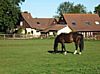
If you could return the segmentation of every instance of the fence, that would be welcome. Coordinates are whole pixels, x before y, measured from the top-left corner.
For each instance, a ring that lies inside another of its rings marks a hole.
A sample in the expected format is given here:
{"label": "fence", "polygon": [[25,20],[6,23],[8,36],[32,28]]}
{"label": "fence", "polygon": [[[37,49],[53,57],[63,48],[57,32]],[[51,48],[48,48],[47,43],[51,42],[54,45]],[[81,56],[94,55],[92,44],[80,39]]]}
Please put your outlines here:
{"label": "fence", "polygon": [[36,36],[35,34],[35,36],[27,34],[26,35],[24,34],[0,34],[0,39],[29,39],[34,38],[38,38],[40,36]]}
{"label": "fence", "polygon": [[[48,38],[50,36],[46,37],[42,36],[43,35],[40,36],[36,35],[24,34],[0,34],[0,39],[26,39],[39,38]],[[85,39],[100,40],[100,35],[96,35],[92,37],[85,37]]]}

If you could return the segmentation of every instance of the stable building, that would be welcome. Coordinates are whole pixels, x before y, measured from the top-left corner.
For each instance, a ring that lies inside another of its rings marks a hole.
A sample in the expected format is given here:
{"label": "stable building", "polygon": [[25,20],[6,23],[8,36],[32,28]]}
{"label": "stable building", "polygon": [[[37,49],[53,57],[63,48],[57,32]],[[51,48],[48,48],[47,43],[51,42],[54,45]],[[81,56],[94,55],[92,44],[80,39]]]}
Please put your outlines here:
{"label": "stable building", "polygon": [[19,28],[23,28],[22,34],[32,35],[30,36],[35,37],[40,37],[45,29],[46,29],[51,26],[55,25],[57,23],[55,19],[53,18],[33,18],[30,13],[26,12],[22,12],[21,15],[20,23]]}
{"label": "stable building", "polygon": [[83,34],[84,36],[84,38],[89,38],[94,39],[92,38],[96,39],[100,39],[100,17],[96,14],[64,14],[59,18],[59,22],[58,23],[63,25],[67,25],[72,31],[76,32],[76,31]]}

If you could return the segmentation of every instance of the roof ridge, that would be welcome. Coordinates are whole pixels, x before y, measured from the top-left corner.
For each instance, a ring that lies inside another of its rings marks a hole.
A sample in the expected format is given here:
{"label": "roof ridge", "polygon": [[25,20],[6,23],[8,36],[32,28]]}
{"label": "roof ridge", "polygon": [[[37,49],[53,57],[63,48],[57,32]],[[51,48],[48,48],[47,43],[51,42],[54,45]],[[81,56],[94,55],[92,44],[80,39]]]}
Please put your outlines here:
{"label": "roof ridge", "polygon": [[88,14],[82,13],[69,13],[67,14],[62,14],[65,15],[97,15],[99,14],[94,14],[86,13]]}

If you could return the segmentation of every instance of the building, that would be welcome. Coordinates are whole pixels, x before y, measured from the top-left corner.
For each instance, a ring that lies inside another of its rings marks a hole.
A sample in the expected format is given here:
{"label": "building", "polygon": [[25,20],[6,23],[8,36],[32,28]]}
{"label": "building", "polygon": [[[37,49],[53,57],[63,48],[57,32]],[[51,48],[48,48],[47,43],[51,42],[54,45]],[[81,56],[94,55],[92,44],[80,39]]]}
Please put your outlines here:
{"label": "building", "polygon": [[55,36],[58,30],[62,29],[62,28],[66,27],[66,26],[58,24],[57,25],[57,20],[53,18],[33,18],[30,13],[26,12],[22,12],[21,15],[20,19],[20,23],[18,27],[20,29],[21,27],[22,31],[21,33],[24,34],[31,36],[31,38],[36,37],[34,38],[42,37]]}
{"label": "building", "polygon": [[84,36],[84,38],[90,38],[94,39],[92,38],[99,39],[100,39],[100,17],[96,14],[63,14],[60,18],[59,20],[59,24],[66,25],[73,31],[76,31],[83,34]]}
{"label": "building", "polygon": [[24,13],[21,13],[21,18],[19,27],[22,28],[23,28],[23,29],[22,33],[25,34],[31,35],[33,37],[41,37],[41,36],[43,37],[54,36],[59,34],[62,33],[76,32],[76,31],[84,35],[84,38],[99,39],[100,39],[100,17],[96,14],[64,14],[60,17],[58,21],[56,19],[52,18],[33,18],[30,13],[26,12],[22,12]]}

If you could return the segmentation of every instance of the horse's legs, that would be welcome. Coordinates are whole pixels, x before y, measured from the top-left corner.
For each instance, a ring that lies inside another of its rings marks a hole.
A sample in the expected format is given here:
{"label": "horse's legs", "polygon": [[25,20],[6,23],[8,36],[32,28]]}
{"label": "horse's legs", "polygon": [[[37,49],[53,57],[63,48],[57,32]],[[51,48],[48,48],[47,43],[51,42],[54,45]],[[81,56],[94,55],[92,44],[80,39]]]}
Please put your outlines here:
{"label": "horse's legs", "polygon": [[80,49],[79,55],[80,54],[81,54],[82,51],[81,44],[77,43],[75,43],[76,48],[74,52],[75,55],[77,52],[78,46]]}
{"label": "horse's legs", "polygon": [[66,44],[62,43],[62,53],[64,48],[64,54],[66,55],[67,52],[66,51],[65,45]]}
{"label": "horse's legs", "polygon": [[75,43],[76,50],[75,48],[74,54],[78,53],[77,52],[78,47],[78,43]]}
{"label": "horse's legs", "polygon": [[82,50],[82,47],[80,43],[79,46],[80,50],[79,54],[81,54]]}
{"label": "horse's legs", "polygon": [[65,45],[66,44],[62,43],[62,52],[64,48],[64,51],[66,51]]}
{"label": "horse's legs", "polygon": [[64,43],[61,43],[62,47],[62,53],[63,51],[64,45],[62,44]]}

